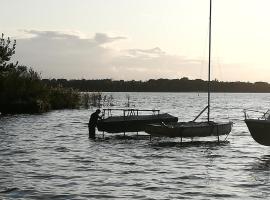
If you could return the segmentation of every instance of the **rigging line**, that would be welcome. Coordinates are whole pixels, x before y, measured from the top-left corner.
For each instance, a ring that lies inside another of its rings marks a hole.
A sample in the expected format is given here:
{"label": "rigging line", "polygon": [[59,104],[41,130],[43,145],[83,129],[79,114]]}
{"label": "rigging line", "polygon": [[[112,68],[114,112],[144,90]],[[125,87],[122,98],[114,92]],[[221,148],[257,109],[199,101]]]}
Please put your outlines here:
{"label": "rigging line", "polygon": [[[225,109],[227,113],[227,118],[229,121],[230,118],[228,106],[228,102],[226,98],[225,103],[225,107],[227,107]],[[223,93],[224,97],[225,97],[225,93]],[[224,98],[224,99],[225,99],[225,98]]]}
{"label": "rigging line", "polygon": [[[215,42],[215,54],[216,56],[215,63],[217,67],[218,68],[214,68],[217,69],[217,73],[220,78],[220,81],[222,81],[224,77],[223,76],[223,68],[221,67],[220,54],[220,50],[218,42]],[[223,91],[223,98],[224,100],[225,98],[224,104],[225,102],[225,107],[227,118],[228,120],[230,117],[228,105],[228,101],[226,97],[226,95]],[[218,33],[218,31],[214,32],[218,34],[215,34],[215,38],[219,38]]]}
{"label": "rigging line", "polygon": [[[209,54],[208,49],[209,51],[209,26],[206,26],[205,29],[205,31],[203,31],[204,35],[204,40],[201,41],[204,41],[202,47],[203,45],[202,52],[202,56],[200,60],[200,70],[198,71],[198,75],[197,77],[202,80],[207,80],[208,73],[207,75],[206,71],[207,73],[208,64]],[[201,92],[198,91],[198,97]],[[205,88],[206,90],[207,92],[207,88]]]}
{"label": "rigging line", "polygon": [[204,79],[204,80],[206,79],[202,77],[204,77],[205,67],[207,65],[207,61],[208,53],[207,55],[208,49],[207,49],[208,47],[208,28],[209,27],[205,28],[204,40],[203,45],[204,43],[202,51],[202,56],[200,60],[200,69],[199,73],[197,77],[201,78],[199,79]]}
{"label": "rigging line", "polygon": [[[222,81],[224,77],[223,76],[223,71],[222,69],[220,59],[221,61],[220,56],[220,54],[219,45],[215,45],[216,49],[215,47],[215,53],[216,57],[215,62],[218,70],[217,70],[218,72],[217,73],[220,78],[219,77],[220,81]],[[227,119],[231,118],[230,117],[228,106],[228,102],[227,98],[224,97],[226,97],[226,93],[223,92],[223,97],[225,105],[226,115],[227,115]]]}
{"label": "rigging line", "polygon": [[208,63],[209,61],[208,66],[208,108],[207,117],[209,123],[210,120],[210,93],[211,81],[210,83],[211,79],[211,37],[212,15],[212,0],[210,0],[210,4],[209,19],[209,52]]}

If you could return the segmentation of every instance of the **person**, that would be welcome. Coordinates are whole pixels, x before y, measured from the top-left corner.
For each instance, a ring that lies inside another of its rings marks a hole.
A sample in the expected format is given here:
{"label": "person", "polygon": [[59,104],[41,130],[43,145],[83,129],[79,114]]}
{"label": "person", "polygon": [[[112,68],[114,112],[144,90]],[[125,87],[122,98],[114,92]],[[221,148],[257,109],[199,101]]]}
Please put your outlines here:
{"label": "person", "polygon": [[88,126],[89,130],[89,138],[95,139],[95,128],[97,125],[98,119],[102,119],[101,115],[100,117],[99,115],[101,111],[99,110],[101,109],[97,109],[94,113],[92,113],[90,117]]}

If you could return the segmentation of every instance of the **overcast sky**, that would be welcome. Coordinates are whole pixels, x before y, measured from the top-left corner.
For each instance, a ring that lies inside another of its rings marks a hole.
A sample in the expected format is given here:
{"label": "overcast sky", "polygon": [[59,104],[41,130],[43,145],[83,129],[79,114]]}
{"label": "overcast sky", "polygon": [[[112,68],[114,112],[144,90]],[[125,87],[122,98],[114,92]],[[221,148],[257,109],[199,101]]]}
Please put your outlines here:
{"label": "overcast sky", "polygon": [[[1,32],[17,40],[17,46],[15,60],[40,72],[44,78],[69,78],[101,79],[101,78],[146,80],[152,78],[180,78],[186,76],[193,79],[197,78],[206,79],[207,75],[207,57],[209,5],[209,0],[0,0],[1,5],[0,20]],[[213,58],[213,78],[226,81],[265,81],[270,82],[270,11],[270,0],[213,0]]]}

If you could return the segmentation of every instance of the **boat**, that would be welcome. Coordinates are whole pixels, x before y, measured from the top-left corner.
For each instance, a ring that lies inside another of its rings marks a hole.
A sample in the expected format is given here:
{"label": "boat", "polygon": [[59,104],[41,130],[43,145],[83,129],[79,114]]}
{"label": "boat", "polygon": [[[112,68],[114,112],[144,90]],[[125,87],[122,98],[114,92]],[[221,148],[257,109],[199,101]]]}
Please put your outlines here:
{"label": "boat", "polygon": [[[183,137],[187,137],[191,138],[198,137],[217,136],[219,142],[219,135],[227,135],[231,132],[232,126],[232,122],[215,122],[210,120],[210,105],[211,83],[210,77],[211,67],[211,38],[212,4],[212,0],[210,0],[209,34],[209,41],[208,64],[208,102],[206,107],[200,112],[198,116],[196,116],[194,120],[189,122],[180,122],[170,123],[150,124],[146,126],[145,132],[152,136],[167,137],[181,137],[181,142]],[[207,121],[197,122],[196,121],[207,109]]]}
{"label": "boat", "polygon": [[156,124],[151,124],[147,125],[146,130],[146,132],[153,136],[168,137],[174,137],[189,138],[200,137],[217,136],[226,135],[231,131],[231,127],[232,127],[231,123],[221,122],[215,122],[211,121],[203,122],[196,122],[190,121],[192,122],[184,122],[172,123],[164,124],[166,123]]}
{"label": "boat", "polygon": [[[246,124],[253,139],[258,143],[265,146],[270,146],[270,110],[268,110],[265,112],[258,111],[254,110],[246,109],[244,111],[245,116],[245,120],[244,120]],[[258,113],[262,113],[262,116],[259,117],[255,119],[256,118],[250,118],[247,113],[247,111],[250,111]]]}
{"label": "boat", "polygon": [[[160,110],[139,109],[135,109],[131,108],[133,109],[103,109],[103,119],[99,120],[98,119],[97,127],[99,131],[111,133],[116,133],[135,132],[144,131],[146,124],[166,122],[164,123],[177,122],[178,118],[171,115],[167,113],[160,113]],[[122,115],[118,115],[114,116],[112,115],[112,111],[119,111],[123,113]],[[150,114],[146,114],[144,113],[148,113],[151,112]]]}

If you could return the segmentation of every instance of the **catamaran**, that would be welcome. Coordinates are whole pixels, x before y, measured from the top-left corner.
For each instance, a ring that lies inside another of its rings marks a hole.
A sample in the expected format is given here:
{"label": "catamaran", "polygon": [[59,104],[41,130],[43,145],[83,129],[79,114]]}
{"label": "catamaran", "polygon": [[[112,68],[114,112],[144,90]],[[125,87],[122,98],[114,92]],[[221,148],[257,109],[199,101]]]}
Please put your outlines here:
{"label": "catamaran", "polygon": [[[160,110],[154,109],[137,109],[133,108],[119,109],[112,109],[108,108],[110,109],[103,109],[103,119],[98,121],[97,126],[98,130],[104,132],[112,133],[116,133],[135,132],[144,131],[147,124],[155,123],[159,123],[163,122],[167,123],[172,122],[177,122],[178,118],[167,113],[160,113]],[[118,112],[122,112],[122,115],[113,115],[112,112]]]}
{"label": "catamaran", "polygon": [[[219,142],[219,135],[227,135],[231,132],[232,126],[232,122],[215,122],[210,120],[210,105],[211,83],[211,79],[210,81],[211,75],[211,43],[212,9],[212,0],[210,0],[209,24],[209,40],[208,63],[208,104],[199,114],[193,121],[189,122],[178,122],[172,123],[150,124],[145,127],[145,132],[153,136],[168,137],[181,137],[182,142],[182,138],[190,137],[191,138],[196,137],[217,136]],[[196,121],[207,109],[207,121],[197,122]]]}

